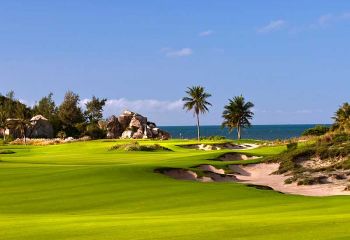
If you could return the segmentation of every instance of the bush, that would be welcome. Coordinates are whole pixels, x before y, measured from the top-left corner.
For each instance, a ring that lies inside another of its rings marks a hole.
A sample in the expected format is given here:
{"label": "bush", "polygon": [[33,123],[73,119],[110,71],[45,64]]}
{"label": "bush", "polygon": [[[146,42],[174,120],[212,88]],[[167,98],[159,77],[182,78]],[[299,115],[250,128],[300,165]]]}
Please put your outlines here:
{"label": "bush", "polygon": [[289,143],[285,146],[287,146],[287,149],[288,151],[297,149],[298,145],[298,143],[296,142],[292,142],[294,143]]}
{"label": "bush", "polygon": [[333,142],[338,143],[347,142],[345,141],[350,141],[350,135],[345,133],[340,133],[333,136]]}
{"label": "bush", "polygon": [[167,148],[163,147],[158,144],[148,145],[141,145],[137,142],[131,142],[131,143],[119,145],[112,146],[110,149],[111,150],[115,150],[134,151],[165,151],[171,151]]}
{"label": "bush", "polygon": [[7,144],[15,140],[14,139],[11,135],[6,135],[5,137],[5,141],[2,142],[5,144]]}
{"label": "bush", "polygon": [[224,136],[214,135],[216,136],[209,136],[199,138],[202,140],[224,140],[227,138]]}
{"label": "bush", "polygon": [[101,139],[106,137],[106,131],[103,130],[99,128],[100,127],[96,124],[89,124],[86,128],[86,130],[85,135],[89,136],[93,139]]}
{"label": "bush", "polygon": [[303,136],[319,136],[323,135],[329,131],[330,129],[330,127],[319,125],[318,125],[313,128],[308,129],[303,132],[302,135]]}
{"label": "bush", "polygon": [[0,150],[0,154],[14,154],[15,152],[11,150]]}
{"label": "bush", "polygon": [[64,131],[60,131],[57,133],[57,137],[61,139],[65,139],[67,136],[65,132]]}

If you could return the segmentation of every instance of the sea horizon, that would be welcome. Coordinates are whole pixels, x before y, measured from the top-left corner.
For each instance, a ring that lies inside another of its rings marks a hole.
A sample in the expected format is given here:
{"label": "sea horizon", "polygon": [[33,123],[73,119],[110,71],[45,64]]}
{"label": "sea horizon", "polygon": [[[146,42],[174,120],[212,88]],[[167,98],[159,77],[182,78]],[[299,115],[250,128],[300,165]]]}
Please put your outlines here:
{"label": "sea horizon", "polygon": [[[304,131],[317,125],[329,126],[332,124],[267,124],[265,125],[261,124],[253,125],[249,128],[242,129],[242,138],[246,139],[267,140],[288,139],[296,137],[300,137]],[[197,138],[197,126],[193,125],[185,125],[183,126],[158,126],[167,131],[168,131],[173,138],[188,139]],[[221,125],[204,125],[200,127],[201,133],[201,137],[218,136],[222,136],[231,139],[237,139],[236,130],[233,130],[230,134],[227,128],[222,128]]]}

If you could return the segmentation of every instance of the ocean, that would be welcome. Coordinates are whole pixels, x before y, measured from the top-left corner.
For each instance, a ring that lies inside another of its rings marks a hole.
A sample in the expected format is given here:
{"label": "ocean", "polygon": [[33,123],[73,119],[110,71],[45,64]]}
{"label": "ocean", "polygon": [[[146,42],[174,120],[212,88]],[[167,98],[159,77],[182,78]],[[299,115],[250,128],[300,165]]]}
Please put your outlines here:
{"label": "ocean", "polygon": [[[251,128],[243,129],[242,134],[242,138],[247,139],[271,140],[282,139],[287,139],[295,137],[299,137],[305,130],[316,126],[316,124],[300,124],[294,125],[253,125]],[[161,128],[167,131],[171,134],[172,138],[182,138],[189,139],[197,137],[197,126],[163,126],[159,128]],[[224,136],[227,138],[234,139],[238,138],[237,137],[235,129],[232,133],[229,133],[227,129],[222,129],[221,126],[201,126],[201,136],[212,136],[217,135]],[[326,124],[322,125],[330,126]]]}

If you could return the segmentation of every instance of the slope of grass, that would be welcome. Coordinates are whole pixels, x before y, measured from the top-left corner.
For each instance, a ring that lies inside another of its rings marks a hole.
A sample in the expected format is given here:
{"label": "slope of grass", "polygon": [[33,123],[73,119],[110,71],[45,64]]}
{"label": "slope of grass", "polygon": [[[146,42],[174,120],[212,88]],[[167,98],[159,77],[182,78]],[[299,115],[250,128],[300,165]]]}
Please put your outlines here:
{"label": "slope of grass", "polygon": [[[343,196],[321,198],[286,195],[271,191],[259,190],[236,183],[204,183],[175,180],[153,172],[154,168],[167,167],[189,167],[203,163],[211,163],[208,159],[212,159],[228,151],[224,150],[208,152],[182,148],[177,145],[197,143],[193,141],[170,140],[172,141],[139,141],[140,145],[159,144],[173,151],[140,152],[108,151],[115,144],[124,144],[131,141],[96,141],[48,146],[0,146],[0,150],[13,150],[14,154],[0,155],[0,239],[52,239],[221,239],[348,239],[350,235],[348,229],[350,225],[350,198]],[[283,145],[250,150],[245,152],[264,156],[277,154],[286,149]]]}

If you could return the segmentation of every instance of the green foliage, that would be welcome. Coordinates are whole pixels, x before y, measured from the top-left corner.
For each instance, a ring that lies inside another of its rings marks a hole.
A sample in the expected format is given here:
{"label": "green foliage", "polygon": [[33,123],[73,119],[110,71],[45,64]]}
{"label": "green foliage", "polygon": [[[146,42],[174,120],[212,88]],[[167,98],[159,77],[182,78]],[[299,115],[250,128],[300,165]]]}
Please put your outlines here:
{"label": "green foliage", "polygon": [[104,107],[107,100],[108,99],[100,99],[93,96],[92,99],[85,104],[86,106],[86,110],[84,113],[84,114],[89,121],[90,123],[94,123],[95,124],[100,120],[102,119],[103,115],[103,107]]}
{"label": "green foliage", "polygon": [[200,139],[200,131],[199,114],[203,114],[209,111],[208,107],[213,105],[211,103],[206,100],[212,95],[206,92],[205,93],[205,88],[201,86],[195,86],[191,87],[188,87],[187,91],[186,92],[187,96],[182,98],[183,103],[184,101],[183,109],[186,109],[186,111],[193,111],[197,119],[197,134],[198,142]]}
{"label": "green foliage", "polygon": [[213,141],[218,140],[224,140],[227,138],[224,136],[214,135],[216,136],[210,136],[202,137],[199,139],[204,140],[215,140]]}
{"label": "green foliage", "polygon": [[0,95],[0,128],[6,128],[6,119],[13,118],[17,119],[21,119],[30,118],[32,114],[32,113],[31,109],[14,98],[14,92],[12,91],[8,93],[6,97]]}
{"label": "green foliage", "polygon": [[133,151],[161,151],[163,150],[168,151],[170,150],[158,144],[148,145],[140,145],[137,141],[129,143],[120,145],[116,145],[110,148],[110,150],[114,150]]}
{"label": "green foliage", "polygon": [[64,131],[60,131],[57,133],[57,137],[61,139],[65,139],[67,136],[65,132]]}
{"label": "green foliage", "polygon": [[250,102],[245,102],[245,98],[241,95],[235,97],[231,99],[229,99],[229,104],[228,104],[224,106],[224,110],[222,114],[222,116],[224,120],[222,124],[222,127],[226,127],[229,129],[229,133],[233,131],[233,129],[237,128],[237,133],[238,139],[241,139],[241,128],[246,128],[251,126],[250,120],[252,119],[254,114],[251,110],[254,106],[254,104]]}
{"label": "green foliage", "polygon": [[15,152],[11,150],[5,149],[4,150],[0,150],[0,154],[14,154]]}
{"label": "green foliage", "polygon": [[330,167],[333,168],[341,168],[346,169],[350,168],[350,161],[345,158],[350,158],[350,137],[346,134],[337,134],[333,136],[326,136],[319,139],[316,143],[304,145],[297,148],[297,146],[288,144],[287,146],[287,150],[277,155],[268,157],[267,160],[272,161],[280,162],[280,167],[278,171],[280,173],[284,173],[290,171],[295,173],[303,170],[301,166],[298,163],[298,161],[308,160],[313,158],[317,158],[321,160],[330,159],[345,159],[345,160]]}
{"label": "green foliage", "polygon": [[102,129],[99,128],[98,124],[94,123],[91,123],[87,125],[86,130],[84,134],[85,135],[89,136],[93,139],[101,139],[106,137],[106,131]]}
{"label": "green foliage", "polygon": [[64,100],[59,107],[58,112],[58,116],[63,125],[63,129],[66,133],[69,136],[76,137],[80,135],[82,133],[77,124],[81,124],[85,122],[83,114],[81,109],[79,106],[79,101],[80,99],[78,95],[70,91],[68,91],[65,95]]}
{"label": "green foliage", "polygon": [[318,125],[313,128],[308,129],[303,132],[302,135],[303,136],[319,136],[323,135],[329,131],[330,129],[330,127],[326,126]]}
{"label": "green foliage", "polygon": [[348,132],[350,132],[350,104],[346,102],[337,110],[334,117],[333,118],[335,121],[333,128],[336,130]]}
{"label": "green foliage", "polygon": [[298,143],[296,142],[293,142],[289,143],[286,145],[288,151],[289,150],[293,150],[297,149],[298,145]]}
{"label": "green foliage", "polygon": [[337,133],[339,134],[335,134],[332,138],[332,140],[336,143],[341,143],[345,142],[350,141],[350,134],[346,133]]}
{"label": "green foliage", "polygon": [[58,110],[54,101],[52,97],[53,97],[53,93],[49,93],[49,95],[44,97],[38,101],[38,102],[33,108],[33,113],[36,115],[41,115],[48,119],[49,121],[56,115]]}

